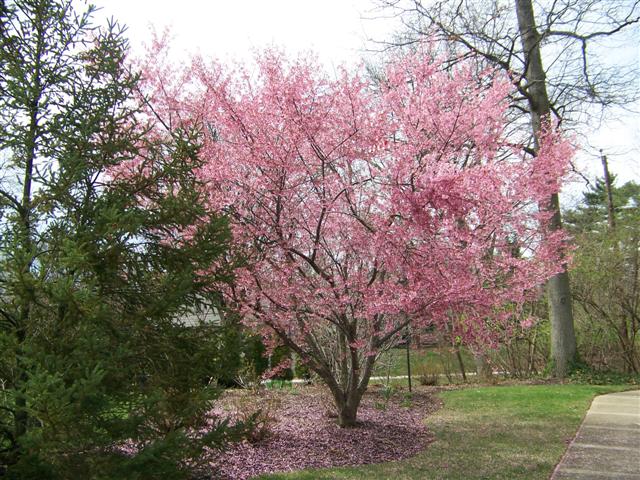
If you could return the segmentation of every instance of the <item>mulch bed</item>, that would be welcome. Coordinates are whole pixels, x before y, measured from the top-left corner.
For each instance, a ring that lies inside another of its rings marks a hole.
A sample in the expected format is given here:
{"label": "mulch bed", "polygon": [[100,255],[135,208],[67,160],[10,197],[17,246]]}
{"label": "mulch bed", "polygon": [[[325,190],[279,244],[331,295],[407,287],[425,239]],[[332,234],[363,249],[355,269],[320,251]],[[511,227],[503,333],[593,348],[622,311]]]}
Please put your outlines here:
{"label": "mulch bed", "polygon": [[337,426],[331,400],[327,393],[316,387],[306,387],[293,392],[267,392],[255,401],[257,405],[270,406],[272,420],[267,438],[254,443],[245,442],[234,445],[224,453],[213,455],[208,474],[214,479],[244,480],[262,474],[323,467],[352,466],[385,462],[408,458],[423,450],[434,439],[424,424],[424,418],[441,406],[440,402],[426,392],[414,392],[409,401],[402,393],[397,393],[386,403],[381,391],[373,389],[365,395],[358,413],[359,424],[353,428],[341,428]]}

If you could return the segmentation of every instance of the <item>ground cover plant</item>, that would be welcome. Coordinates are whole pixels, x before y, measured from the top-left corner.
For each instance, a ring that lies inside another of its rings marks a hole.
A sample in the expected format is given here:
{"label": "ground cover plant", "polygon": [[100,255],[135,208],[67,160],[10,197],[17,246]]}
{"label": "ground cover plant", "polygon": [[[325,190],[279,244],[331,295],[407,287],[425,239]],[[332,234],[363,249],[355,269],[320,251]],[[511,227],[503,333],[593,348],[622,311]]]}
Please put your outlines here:
{"label": "ground cover plant", "polygon": [[475,386],[442,391],[437,394],[445,406],[426,418],[425,422],[434,439],[425,450],[406,460],[367,466],[329,469],[315,469],[299,472],[260,476],[262,480],[291,479],[397,479],[401,480],[426,479],[508,479],[539,480],[548,478],[576,432],[582,419],[595,395],[630,388],[623,386],[561,385],[517,385]]}

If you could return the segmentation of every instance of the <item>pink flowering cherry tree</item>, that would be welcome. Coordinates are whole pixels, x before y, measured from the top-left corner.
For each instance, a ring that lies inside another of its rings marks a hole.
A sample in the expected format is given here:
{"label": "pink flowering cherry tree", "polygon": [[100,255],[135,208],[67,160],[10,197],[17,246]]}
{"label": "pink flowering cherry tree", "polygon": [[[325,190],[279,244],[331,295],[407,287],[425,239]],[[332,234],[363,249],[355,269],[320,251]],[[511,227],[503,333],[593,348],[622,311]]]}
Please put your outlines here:
{"label": "pink flowering cherry tree", "polygon": [[551,129],[541,140],[543,146],[537,158],[523,158],[504,136],[509,82],[489,71],[479,82],[474,63],[460,63],[454,71],[447,71],[424,50],[389,63],[377,84],[361,71],[326,73],[318,63],[307,56],[292,60],[270,50],[257,57],[255,69],[232,68],[198,59],[180,78],[189,85],[181,90],[164,83],[168,77],[155,75],[155,92],[166,92],[165,108],[177,118],[201,123],[206,134],[202,153],[208,161],[199,174],[208,180],[209,200],[230,216],[236,248],[245,259],[232,289],[224,290],[228,299],[239,307],[247,324],[255,325],[268,338],[288,346],[326,383],[334,398],[340,426],[353,426],[377,356],[396,340],[406,327],[442,327],[453,319],[457,334],[467,341],[490,343],[496,322],[506,322],[548,277],[559,271],[564,240],[561,233],[544,230],[548,213],[540,205],[558,188],[573,149]]}

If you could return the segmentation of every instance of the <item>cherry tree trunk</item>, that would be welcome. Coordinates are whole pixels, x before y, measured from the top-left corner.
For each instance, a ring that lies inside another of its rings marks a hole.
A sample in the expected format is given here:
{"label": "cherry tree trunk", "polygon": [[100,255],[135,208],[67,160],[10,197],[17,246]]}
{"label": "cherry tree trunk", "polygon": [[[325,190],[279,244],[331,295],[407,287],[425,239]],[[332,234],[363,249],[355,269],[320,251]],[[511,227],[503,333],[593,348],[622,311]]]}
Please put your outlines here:
{"label": "cherry tree trunk", "polygon": [[[541,59],[540,44],[540,36],[537,30],[533,9],[532,0],[515,0],[515,4],[520,34],[523,48],[528,67],[525,73],[528,85],[528,100],[531,111],[531,120],[536,152],[539,148],[538,139],[544,123],[550,116],[550,103],[546,88],[546,78]],[[554,373],[556,377],[563,378],[567,375],[570,365],[575,359],[576,347],[569,277],[565,264],[564,270],[551,278],[547,283],[547,290],[551,328],[551,351],[554,364]],[[559,200],[558,194],[553,194],[545,207],[554,212],[550,226],[553,230],[562,229]]]}
{"label": "cherry tree trunk", "polygon": [[353,390],[344,393],[340,392],[337,396],[334,392],[334,398],[336,405],[338,417],[338,426],[345,428],[352,427],[356,425],[358,407],[359,407],[362,398],[362,394],[356,389],[352,389]]}
{"label": "cherry tree trunk", "polygon": [[360,365],[355,369],[349,369],[349,379],[346,384],[341,382],[340,377],[341,376],[323,369],[317,369],[316,371],[329,388],[333,397],[337,415],[337,422],[339,426],[345,428],[354,427],[357,422],[357,413],[363,396],[367,389],[368,383],[373,370],[374,361],[373,357],[369,357]]}

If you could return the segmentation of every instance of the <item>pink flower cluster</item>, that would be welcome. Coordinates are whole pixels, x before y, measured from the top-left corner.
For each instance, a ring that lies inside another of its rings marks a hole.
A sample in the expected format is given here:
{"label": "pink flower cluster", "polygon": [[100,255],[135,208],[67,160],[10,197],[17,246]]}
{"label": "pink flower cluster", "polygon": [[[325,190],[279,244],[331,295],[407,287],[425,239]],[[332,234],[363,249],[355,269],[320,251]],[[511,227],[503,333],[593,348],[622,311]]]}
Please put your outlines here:
{"label": "pink flower cluster", "polygon": [[540,154],[532,159],[505,138],[508,80],[491,71],[478,73],[475,63],[463,62],[447,71],[427,47],[389,63],[375,83],[362,69],[329,74],[311,57],[290,60],[276,50],[257,55],[255,68],[233,67],[198,59],[178,74],[162,75],[155,64],[148,88],[170,118],[203,127],[206,164],[199,173],[207,183],[210,203],[229,216],[237,251],[245,263],[236,273],[234,288],[225,290],[229,301],[238,305],[246,321],[290,346],[326,381],[344,370],[336,365],[348,360],[351,375],[340,377],[344,390],[367,382],[372,358],[407,325],[445,328],[466,343],[492,343],[498,325],[518,317],[518,306],[535,294],[538,285],[562,269],[566,241],[562,233],[546,229],[549,212],[544,208],[551,194],[557,191],[572,154],[572,146],[551,128],[540,140]]}
{"label": "pink flower cluster", "polygon": [[422,325],[444,321],[453,312],[466,321],[460,335],[484,336],[483,321],[502,305],[525,300],[533,288],[561,269],[563,235],[546,231],[547,211],[539,208],[558,187],[572,153],[569,144],[552,131],[542,138],[540,156],[531,159],[515,153],[504,137],[507,80],[498,76],[477,78],[473,64],[462,64],[451,73],[421,51],[389,64],[380,83],[375,85],[361,72],[352,74],[343,69],[332,79],[310,58],[291,60],[276,52],[267,52],[257,59],[257,71],[229,70],[219,64],[196,61],[191,69],[194,93],[183,103],[193,117],[215,127],[216,137],[208,136],[203,153],[210,161],[201,173],[209,181],[211,201],[225,207],[232,219],[235,238],[249,262],[238,274],[235,300],[241,300],[246,314],[302,344],[308,332],[344,316],[357,320],[359,329],[349,345],[360,350],[371,350],[371,339],[393,331],[403,315]]}

